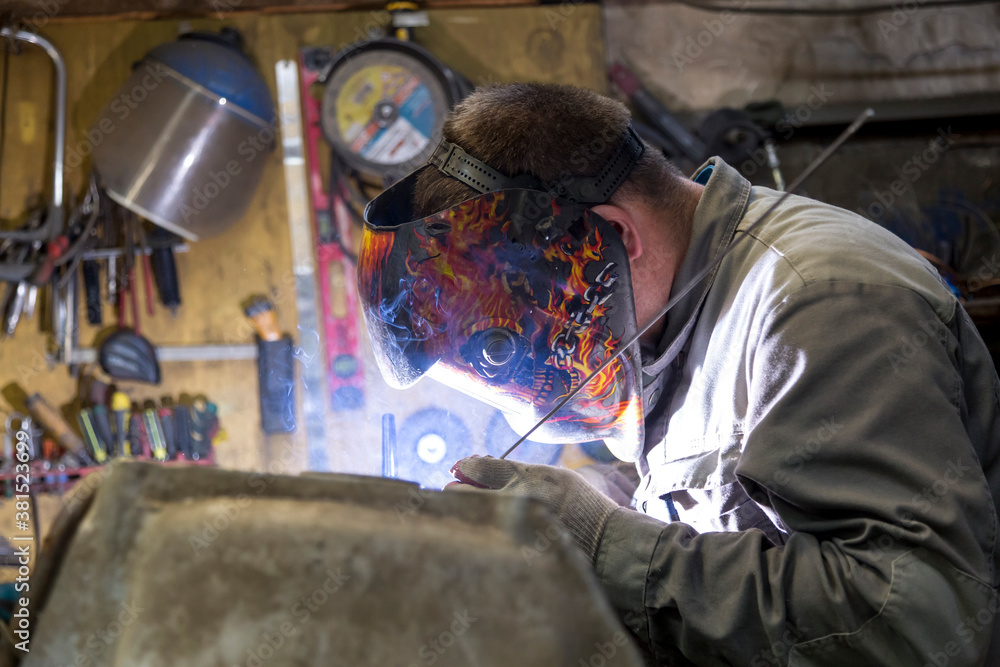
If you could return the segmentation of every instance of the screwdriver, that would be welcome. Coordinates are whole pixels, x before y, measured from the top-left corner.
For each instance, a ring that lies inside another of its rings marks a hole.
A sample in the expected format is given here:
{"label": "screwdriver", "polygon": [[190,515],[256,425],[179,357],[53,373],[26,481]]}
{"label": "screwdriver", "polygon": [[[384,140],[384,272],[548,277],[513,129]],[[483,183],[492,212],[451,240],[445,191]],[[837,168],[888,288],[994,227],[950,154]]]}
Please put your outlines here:
{"label": "screwdriver", "polygon": [[187,405],[179,404],[174,409],[175,432],[177,440],[177,448],[178,454],[188,460],[197,460],[197,457],[193,451],[191,441],[192,421],[190,409]]}
{"label": "screwdriver", "polygon": [[218,423],[213,411],[214,405],[202,399],[195,399],[192,408],[192,454],[199,459],[207,458],[211,451],[213,431],[213,425]]}
{"label": "screwdriver", "polygon": [[129,424],[129,438],[131,442],[132,455],[148,458],[151,456],[148,435],[145,429],[141,410],[132,411]]}
{"label": "screwdriver", "polygon": [[177,444],[175,418],[172,409],[168,407],[162,407],[158,413],[166,450],[166,458],[171,459],[176,458],[178,450]]}
{"label": "screwdriver", "polygon": [[152,454],[156,460],[163,461],[167,461],[167,452],[165,444],[163,430],[159,418],[155,409],[150,408],[143,411],[143,416],[146,436],[147,436]]}
{"label": "screwdriver", "polygon": [[112,394],[111,406],[115,432],[115,449],[118,454],[124,456],[132,456],[131,447],[130,411],[131,403],[126,394],[117,391]]}
{"label": "screwdriver", "polygon": [[84,408],[78,413],[78,418],[85,441],[89,446],[95,461],[99,464],[103,464],[107,459],[107,446],[100,438],[94,425],[93,411],[88,408]]}
{"label": "screwdriver", "polygon": [[113,446],[115,442],[107,409],[103,404],[97,404],[92,408],[93,422],[94,428],[98,437],[106,446],[106,452],[109,457],[114,456],[116,452]]}

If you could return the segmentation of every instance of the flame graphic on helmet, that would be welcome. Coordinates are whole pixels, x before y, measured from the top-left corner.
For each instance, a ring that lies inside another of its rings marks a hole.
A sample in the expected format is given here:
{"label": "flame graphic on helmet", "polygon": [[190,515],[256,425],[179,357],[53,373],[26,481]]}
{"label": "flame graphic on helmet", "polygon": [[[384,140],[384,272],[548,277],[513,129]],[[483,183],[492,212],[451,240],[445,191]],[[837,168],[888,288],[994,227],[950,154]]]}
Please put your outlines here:
{"label": "flame graphic on helmet", "polygon": [[[399,229],[366,229],[359,264],[359,284],[366,307],[366,317],[392,327],[399,345],[404,345],[466,377],[471,382],[483,382],[459,351],[475,332],[501,327],[529,342],[524,373],[491,389],[502,397],[539,406],[550,405],[577,387],[612,354],[625,331],[611,331],[610,300],[618,284],[617,265],[604,257],[608,245],[586,209],[575,206],[565,215],[558,201],[547,200],[544,218],[526,221],[510,213],[504,191],[475,198],[456,207],[417,222],[405,241],[397,237]],[[611,425],[624,414],[641,413],[641,399],[617,389],[627,372],[622,357],[601,371],[576,398],[572,412],[557,414],[551,421],[576,420],[599,426]],[[407,243],[403,268],[388,265],[400,259],[396,243]],[[399,332],[398,317],[402,310],[408,318],[407,332]],[[398,285],[386,285],[383,274],[399,275]]]}

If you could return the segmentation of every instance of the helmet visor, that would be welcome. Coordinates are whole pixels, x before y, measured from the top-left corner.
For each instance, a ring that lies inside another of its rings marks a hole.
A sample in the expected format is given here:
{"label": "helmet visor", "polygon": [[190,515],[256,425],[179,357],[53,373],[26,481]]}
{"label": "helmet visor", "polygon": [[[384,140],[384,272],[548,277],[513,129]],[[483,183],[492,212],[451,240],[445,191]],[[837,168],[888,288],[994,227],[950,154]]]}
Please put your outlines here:
{"label": "helmet visor", "polygon": [[[616,230],[587,207],[561,200],[537,190],[513,189],[487,193],[425,218],[401,222],[408,212],[407,183],[399,183],[369,206],[358,266],[360,295],[377,362],[384,378],[394,387],[407,387],[425,374],[500,409],[517,432],[525,433],[587,379],[637,331],[627,254]],[[566,443],[603,439],[619,458],[633,462],[641,452],[643,417],[638,344],[633,344],[531,435],[534,441]],[[386,207],[394,198],[404,206]]]}

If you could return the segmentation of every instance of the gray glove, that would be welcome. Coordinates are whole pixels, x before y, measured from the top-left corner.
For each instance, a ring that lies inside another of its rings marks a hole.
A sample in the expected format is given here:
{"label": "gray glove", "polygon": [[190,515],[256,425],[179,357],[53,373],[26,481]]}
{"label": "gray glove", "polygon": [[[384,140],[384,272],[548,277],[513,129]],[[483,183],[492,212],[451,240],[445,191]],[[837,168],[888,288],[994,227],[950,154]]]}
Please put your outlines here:
{"label": "gray glove", "polygon": [[595,563],[596,557],[604,529],[611,515],[620,506],[594,488],[579,474],[570,470],[544,465],[534,465],[494,458],[473,456],[461,460],[453,466],[451,471],[460,484],[530,496],[542,502],[568,531],[579,548]]}

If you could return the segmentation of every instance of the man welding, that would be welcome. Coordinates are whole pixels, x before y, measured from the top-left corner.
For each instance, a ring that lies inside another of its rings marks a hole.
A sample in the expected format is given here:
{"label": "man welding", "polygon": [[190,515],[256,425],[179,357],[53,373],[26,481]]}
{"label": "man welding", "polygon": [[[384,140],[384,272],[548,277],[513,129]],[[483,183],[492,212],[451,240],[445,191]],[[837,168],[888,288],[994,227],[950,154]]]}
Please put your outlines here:
{"label": "man welding", "polygon": [[[997,502],[1000,497],[1000,383],[985,346],[961,306],[928,264],[898,238],[848,211],[792,195],[771,210],[781,193],[753,185],[716,157],[688,179],[635,135],[624,106],[596,93],[560,85],[513,84],[477,90],[455,109],[444,126],[444,140],[427,164],[369,203],[358,281],[380,370],[391,384],[406,387],[426,374],[496,406],[521,434],[555,411],[530,438],[557,443],[602,439],[621,460],[635,462],[641,478],[632,509],[620,507],[571,471],[486,457],[464,458],[452,471],[463,485],[534,496],[547,505],[592,564],[611,602],[659,663],[710,665],[1000,665]],[[601,366],[693,281],[693,288],[632,346]],[[562,407],[558,404],[597,370],[596,376]]]}

